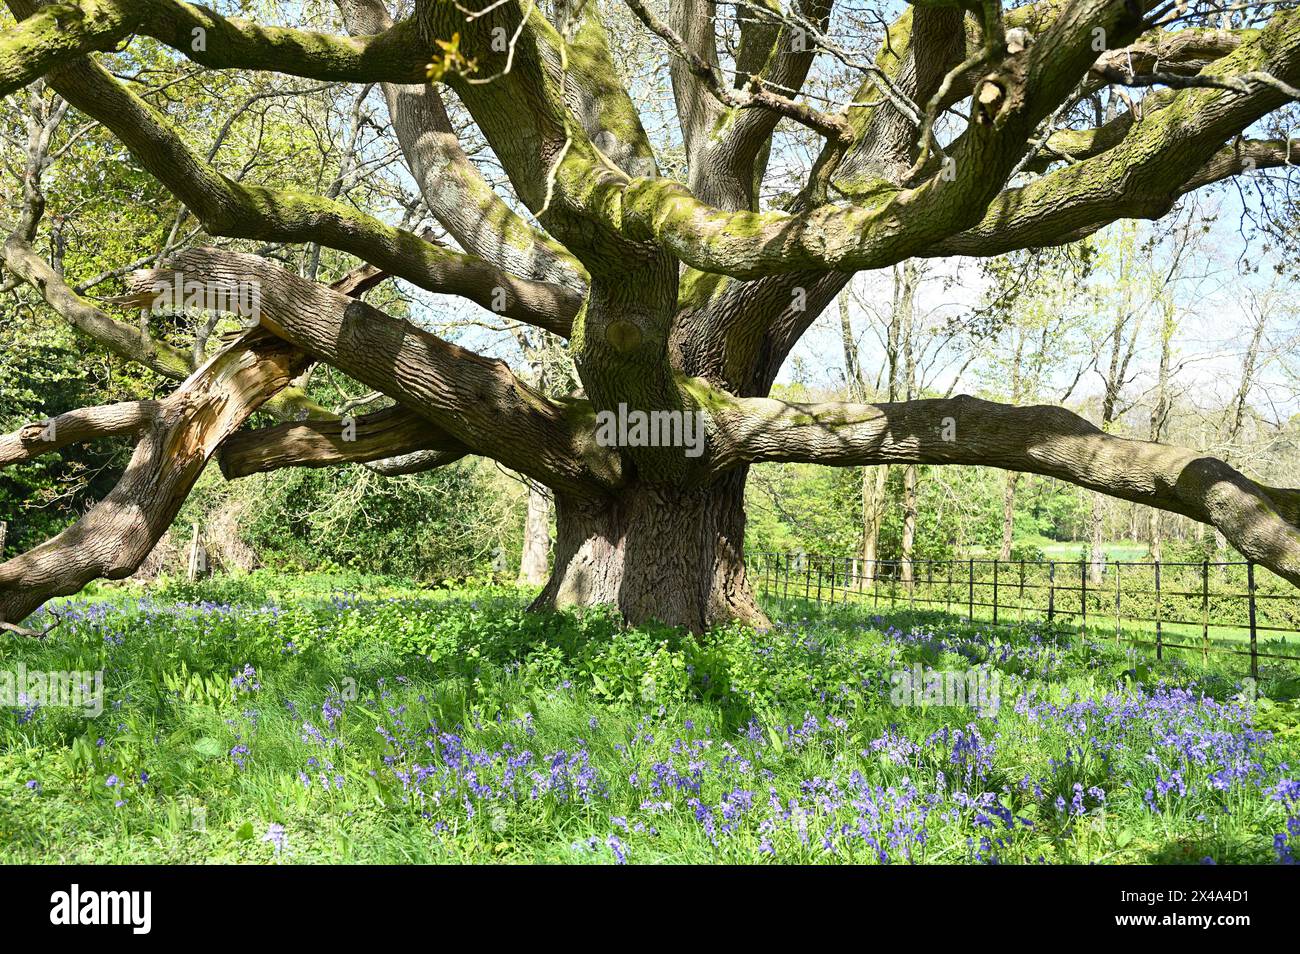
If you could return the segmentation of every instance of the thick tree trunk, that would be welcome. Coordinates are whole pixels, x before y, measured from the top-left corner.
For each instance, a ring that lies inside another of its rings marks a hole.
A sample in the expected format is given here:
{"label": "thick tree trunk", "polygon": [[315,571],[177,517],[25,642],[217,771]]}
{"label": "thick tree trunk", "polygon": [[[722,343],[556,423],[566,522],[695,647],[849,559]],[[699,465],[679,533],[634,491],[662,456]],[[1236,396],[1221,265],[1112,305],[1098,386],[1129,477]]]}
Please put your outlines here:
{"label": "thick tree trunk", "polygon": [[713,625],[737,619],[757,625],[768,624],[747,581],[742,550],[745,519],[743,504],[746,468],[740,468],[706,486],[689,490],[648,486],[632,487],[613,500],[597,503],[556,495],[557,534],[554,572],[533,608],[556,608],[613,605],[631,622],[657,621],[701,631]]}
{"label": "thick tree trunk", "polygon": [[518,582],[524,585],[543,585],[547,580],[550,546],[549,512],[550,504],[548,496],[540,486],[530,483],[527,506]]}

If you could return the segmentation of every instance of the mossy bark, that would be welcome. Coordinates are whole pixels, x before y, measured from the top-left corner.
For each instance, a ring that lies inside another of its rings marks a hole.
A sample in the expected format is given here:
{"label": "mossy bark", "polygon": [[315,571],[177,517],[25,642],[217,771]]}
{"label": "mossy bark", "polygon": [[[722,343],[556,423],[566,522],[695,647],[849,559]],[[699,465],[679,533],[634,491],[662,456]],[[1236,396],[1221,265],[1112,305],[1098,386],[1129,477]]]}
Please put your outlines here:
{"label": "mossy bark", "polygon": [[745,522],[744,489],[747,468],[732,471],[709,485],[687,490],[650,486],[630,487],[616,499],[599,502],[557,495],[557,531],[555,569],[533,608],[565,608],[614,605],[626,619],[637,622],[657,621],[698,631],[735,620],[766,626],[767,620],[754,595],[745,570],[743,543]]}

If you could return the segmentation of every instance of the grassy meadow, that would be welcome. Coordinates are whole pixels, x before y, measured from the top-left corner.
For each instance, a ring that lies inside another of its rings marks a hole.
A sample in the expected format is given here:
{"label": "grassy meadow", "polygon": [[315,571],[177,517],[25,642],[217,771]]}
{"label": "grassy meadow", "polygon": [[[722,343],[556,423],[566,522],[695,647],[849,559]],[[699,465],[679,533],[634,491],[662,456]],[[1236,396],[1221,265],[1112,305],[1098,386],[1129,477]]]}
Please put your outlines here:
{"label": "grassy meadow", "polygon": [[[1237,657],[1155,659],[1147,652],[1038,622],[996,629],[939,612],[783,603],[772,629],[723,628],[698,637],[670,629],[620,627],[607,613],[528,615],[526,592],[486,583],[431,590],[363,575],[282,577],[256,574],[140,589],[101,587],[62,605],[63,623],[42,641],[12,637],[0,642],[0,670],[103,672],[103,713],[25,702],[0,710],[0,862],[255,863],[387,862],[700,863],[1286,863],[1300,855],[1300,674],[1295,664],[1266,663],[1254,687]],[[997,690],[978,706],[898,696],[898,671],[978,673]]]}

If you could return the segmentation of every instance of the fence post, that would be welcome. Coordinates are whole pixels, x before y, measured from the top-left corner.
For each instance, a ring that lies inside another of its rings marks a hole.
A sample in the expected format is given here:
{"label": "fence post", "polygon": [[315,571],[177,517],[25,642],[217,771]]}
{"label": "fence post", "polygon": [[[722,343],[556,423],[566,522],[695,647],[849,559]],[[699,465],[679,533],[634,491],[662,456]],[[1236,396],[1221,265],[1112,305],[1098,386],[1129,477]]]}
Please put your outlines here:
{"label": "fence post", "polygon": [[1209,562],[1205,558],[1202,568],[1202,636],[1203,664],[1208,666],[1209,646],[1209,639],[1208,635],[1209,621],[1208,588],[1208,582],[1209,576],[1208,572]]}
{"label": "fence post", "polygon": [[998,626],[999,582],[999,575],[1000,559],[995,559],[994,562],[992,597],[993,607],[993,625]]}
{"label": "fence post", "polygon": [[1048,619],[1049,623],[1054,621],[1055,609],[1055,561],[1049,561],[1049,587],[1048,610]]}
{"label": "fence post", "polygon": [[811,557],[806,554],[801,554],[801,561],[804,565],[805,579],[805,600],[810,599],[811,589],[811,567],[812,561]]}
{"label": "fence post", "polygon": [[1086,634],[1087,592],[1087,562],[1081,558],[1080,563],[1080,578],[1081,582],[1080,591],[1081,605],[1080,635]]}
{"label": "fence post", "polygon": [[1157,660],[1161,660],[1163,656],[1162,613],[1161,578],[1161,562],[1156,560],[1154,565],[1156,606],[1155,611]]}
{"label": "fence post", "polygon": [[945,612],[950,614],[951,610],[953,579],[953,561],[947,560],[947,585],[945,591]]}
{"label": "fence post", "polygon": [[1253,561],[1247,561],[1248,598],[1250,637],[1251,673],[1252,678],[1258,681],[1257,620],[1256,611],[1256,602],[1255,565]]}
{"label": "fence post", "polygon": [[1025,561],[1023,556],[1020,561],[1019,576],[1018,605],[1017,618],[1018,622],[1024,623],[1026,574]]}
{"label": "fence post", "polygon": [[970,558],[968,566],[968,619],[973,625],[974,593],[974,559]]}

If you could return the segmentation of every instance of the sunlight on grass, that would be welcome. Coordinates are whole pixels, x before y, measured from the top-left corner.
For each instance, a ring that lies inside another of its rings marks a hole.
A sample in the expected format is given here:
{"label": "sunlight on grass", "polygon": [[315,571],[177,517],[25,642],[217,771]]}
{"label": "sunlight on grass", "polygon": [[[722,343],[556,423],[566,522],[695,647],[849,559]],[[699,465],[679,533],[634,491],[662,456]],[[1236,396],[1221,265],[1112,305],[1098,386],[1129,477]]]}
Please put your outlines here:
{"label": "sunlight on grass", "polygon": [[[933,613],[804,610],[765,633],[734,627],[697,637],[664,628],[621,629],[607,613],[530,615],[518,590],[486,587],[432,592],[379,580],[250,576],[136,594],[108,588],[66,606],[66,622],[45,641],[4,640],[0,670],[104,670],[105,712],[92,721],[69,709],[26,705],[0,711],[0,862],[405,862],[409,861],[672,862],[1271,862],[1292,860],[1300,839],[1300,686],[1294,669],[1266,667],[1255,701],[1227,662],[1163,661],[1037,624],[999,633]],[[891,674],[916,664],[950,672],[988,666],[1001,680],[998,711],[891,704]]]}

